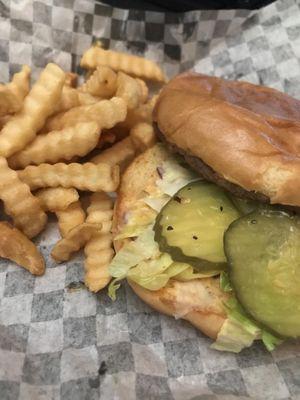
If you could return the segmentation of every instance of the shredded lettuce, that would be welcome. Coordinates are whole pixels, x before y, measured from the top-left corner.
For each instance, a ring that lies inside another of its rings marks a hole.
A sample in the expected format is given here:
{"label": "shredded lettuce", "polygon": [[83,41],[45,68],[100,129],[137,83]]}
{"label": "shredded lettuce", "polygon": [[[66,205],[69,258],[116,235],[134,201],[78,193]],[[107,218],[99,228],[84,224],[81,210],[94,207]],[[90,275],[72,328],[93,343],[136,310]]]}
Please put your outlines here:
{"label": "shredded lettuce", "polygon": [[181,166],[176,158],[172,157],[164,161],[161,167],[162,173],[162,178],[156,181],[156,184],[158,187],[165,195],[172,196],[180,189],[192,181],[199,179],[199,177],[194,172],[189,169],[185,168]]}
{"label": "shredded lettuce", "polygon": [[220,275],[220,288],[225,292],[231,292],[233,290],[231,284],[231,283],[229,279],[228,273],[226,271],[222,271]]}
{"label": "shredded lettuce", "polygon": [[195,271],[191,265],[187,264],[184,264],[188,267],[174,277],[176,280],[183,281],[187,281],[195,279],[207,278],[212,276],[219,275],[220,272],[216,271],[212,271],[205,273],[195,272]]}
{"label": "shredded lettuce", "polygon": [[117,278],[126,277],[129,269],[135,266],[142,261],[148,259],[153,258],[159,255],[159,251],[158,246],[154,239],[154,233],[152,227],[153,226],[149,226],[138,236],[136,240],[132,241],[124,246],[115,256],[109,266],[109,272],[111,276]]}
{"label": "shredded lettuce", "polygon": [[212,348],[222,351],[228,351],[238,353],[244,348],[251,346],[254,340],[261,339],[269,351],[272,351],[276,346],[282,342],[282,340],[276,337],[267,331],[257,326],[255,322],[249,319],[245,312],[235,297],[233,296],[227,301],[225,305],[227,312],[227,317],[218,335],[217,340],[213,343]]}

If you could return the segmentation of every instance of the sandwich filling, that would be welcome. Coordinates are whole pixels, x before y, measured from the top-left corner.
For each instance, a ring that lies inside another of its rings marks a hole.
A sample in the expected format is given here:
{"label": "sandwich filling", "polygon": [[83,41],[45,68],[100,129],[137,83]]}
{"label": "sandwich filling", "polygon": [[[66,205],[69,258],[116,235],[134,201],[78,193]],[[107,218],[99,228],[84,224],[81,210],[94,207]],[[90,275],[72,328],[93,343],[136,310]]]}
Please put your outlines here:
{"label": "sandwich filling", "polygon": [[[227,316],[213,347],[218,350],[238,352],[252,344],[254,340],[261,339],[270,351],[286,337],[297,337],[300,333],[300,326],[294,322],[299,316],[299,291],[294,290],[300,277],[299,256],[290,249],[300,237],[298,233],[298,218],[270,206],[263,209],[261,205],[249,204],[241,200],[235,199],[213,183],[202,180],[185,164],[183,159],[170,153],[168,158],[157,167],[157,178],[155,183],[145,183],[144,195],[136,202],[135,207],[125,214],[123,228],[114,239],[125,243],[111,262],[109,270],[114,279],[109,287],[109,296],[115,298],[121,281],[126,278],[151,291],[158,291],[175,281],[184,282],[211,277],[218,280],[221,288],[228,295],[228,299],[221,304]],[[293,291],[289,291],[287,282],[291,282],[290,271],[287,265],[290,261],[294,263],[293,276],[296,280]],[[283,220],[286,232],[282,238],[277,228],[276,218]],[[260,252],[255,253],[256,249],[252,247],[256,236],[264,243],[264,249],[260,248]],[[296,310],[288,322],[285,318],[290,304]],[[179,308],[176,317],[181,317],[191,310]],[[254,303],[251,299],[251,290],[253,299],[259,293],[260,299]],[[243,226],[254,226],[256,230],[247,229],[243,231]],[[287,299],[282,308],[280,296]],[[264,286],[268,288],[266,295],[260,289]],[[260,277],[260,288],[256,278],[256,274]],[[269,302],[276,306],[264,307]],[[269,237],[277,239],[275,245]],[[243,237],[249,237],[248,243]],[[276,252],[276,243],[280,244]],[[247,265],[251,267],[248,274]]]}

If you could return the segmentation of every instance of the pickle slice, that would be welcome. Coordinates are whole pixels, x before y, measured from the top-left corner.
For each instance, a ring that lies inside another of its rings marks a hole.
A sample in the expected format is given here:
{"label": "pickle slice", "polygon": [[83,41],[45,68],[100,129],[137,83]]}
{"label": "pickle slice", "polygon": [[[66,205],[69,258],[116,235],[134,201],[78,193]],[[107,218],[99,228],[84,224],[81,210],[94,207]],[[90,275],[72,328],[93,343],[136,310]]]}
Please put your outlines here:
{"label": "pickle slice", "polygon": [[223,247],[223,236],[225,231],[231,222],[240,216],[230,200],[222,189],[211,183],[203,181],[198,181],[189,184],[180,190],[164,207],[158,216],[154,227],[155,235],[155,239],[158,243],[161,251],[169,253],[174,261],[189,263],[197,269],[201,271],[217,271],[226,268],[226,260]]}
{"label": "pickle slice", "polygon": [[238,219],[231,224],[224,236],[224,247],[228,262],[229,276],[237,297],[244,308],[255,320],[280,336],[289,337],[300,337],[300,218],[281,211],[259,210]]}

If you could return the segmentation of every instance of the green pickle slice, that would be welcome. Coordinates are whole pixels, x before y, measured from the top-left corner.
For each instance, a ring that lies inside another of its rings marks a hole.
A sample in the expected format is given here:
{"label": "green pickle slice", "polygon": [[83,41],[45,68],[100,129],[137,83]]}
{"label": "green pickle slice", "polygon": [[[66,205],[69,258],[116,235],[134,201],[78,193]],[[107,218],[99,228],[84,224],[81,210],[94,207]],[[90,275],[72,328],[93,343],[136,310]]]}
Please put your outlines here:
{"label": "green pickle slice", "polygon": [[154,228],[155,234],[155,239],[158,243],[161,251],[169,253],[174,261],[183,262],[188,263],[198,270],[203,272],[208,271],[219,271],[226,268],[226,260],[223,247],[223,236],[225,231],[232,221],[239,218],[240,214],[222,189],[211,183],[203,181],[197,181],[187,185],[183,188],[166,204],[157,217]]}
{"label": "green pickle slice", "polygon": [[273,332],[284,337],[300,337],[300,218],[282,211],[258,210],[239,219],[232,223],[226,232],[224,238],[224,248],[228,261],[229,277],[237,297],[244,309],[258,322]]}

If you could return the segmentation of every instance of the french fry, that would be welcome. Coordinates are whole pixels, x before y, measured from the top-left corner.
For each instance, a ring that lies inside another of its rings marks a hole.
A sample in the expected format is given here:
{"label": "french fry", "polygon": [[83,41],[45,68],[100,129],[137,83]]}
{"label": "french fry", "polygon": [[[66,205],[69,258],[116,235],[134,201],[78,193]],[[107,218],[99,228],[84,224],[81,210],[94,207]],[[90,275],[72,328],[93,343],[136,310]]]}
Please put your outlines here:
{"label": "french fry", "polygon": [[12,117],[12,115],[3,115],[5,116],[1,116],[0,119],[0,131],[4,126]]}
{"label": "french fry", "polygon": [[103,100],[101,97],[97,97],[85,92],[83,92],[79,90],[77,90],[78,99],[79,101],[79,105],[84,106],[91,105]]}
{"label": "french fry", "polygon": [[85,213],[83,209],[79,200],[69,205],[65,210],[55,212],[58,219],[58,225],[61,236],[64,237],[68,234],[67,233],[77,226],[84,223],[85,219]]}
{"label": "french fry", "polygon": [[144,95],[142,86],[137,80],[122,72],[119,72],[117,78],[117,87],[116,96],[124,99],[127,104],[129,110],[137,107],[142,101]]}
{"label": "french fry", "polygon": [[0,156],[0,198],[4,204],[5,212],[13,219],[15,226],[23,232],[30,238],[36,236],[45,226],[47,219],[45,212],[43,211],[39,200],[31,194],[29,187],[19,179],[17,172],[9,168],[6,159]]}
{"label": "french fry", "polygon": [[65,78],[64,72],[55,64],[48,64],[41,74],[24,101],[20,112],[13,116],[2,129],[0,137],[0,156],[8,157],[24,148],[26,144],[33,140],[37,133],[43,126],[47,117],[51,115],[60,99],[61,93]]}
{"label": "french fry", "polygon": [[51,252],[51,256],[58,262],[66,261],[69,260],[72,254],[77,251],[85,245],[91,238],[94,235],[101,231],[102,225],[100,224],[96,224],[84,223],[77,226],[68,232],[65,237],[56,243]]}
{"label": "french fry", "polygon": [[78,192],[73,188],[67,188],[58,187],[54,188],[49,188],[41,189],[35,192],[35,196],[39,199],[44,210],[52,212],[63,211],[67,209],[71,204],[77,202],[79,198]]}
{"label": "french fry", "polygon": [[149,95],[149,91],[148,87],[144,81],[142,79],[136,78],[136,80],[140,86],[142,95],[141,100],[142,103],[145,103],[147,100]]}
{"label": "french fry", "polygon": [[141,122],[145,122],[151,124],[152,122],[152,113],[158,96],[154,95],[147,103],[142,104],[137,108],[136,109],[128,110],[128,112],[125,120],[122,122],[118,124],[118,127],[129,130],[135,126],[137,124]]}
{"label": "french fry", "polygon": [[144,123],[142,122],[134,126],[130,131],[130,137],[134,146],[138,152],[142,152],[151,147],[156,143],[157,139],[152,125],[148,123]]}
{"label": "french fry", "polygon": [[113,257],[114,253],[112,246],[112,236],[111,231],[113,212],[113,202],[111,198],[104,193],[95,193],[91,195],[91,201],[90,205],[87,209],[87,215],[86,223],[102,224],[102,228],[101,232],[94,235],[86,244],[84,248],[84,252],[86,257],[84,265],[85,273],[85,283],[89,290],[93,292],[97,292],[106,286],[111,279],[111,277],[108,271],[108,266]]}
{"label": "french fry", "polygon": [[122,71],[130,75],[134,75],[138,77],[162,82],[166,80],[163,72],[159,66],[154,62],[141,57],[136,56],[110,50],[106,50],[97,46],[93,46],[84,53],[81,59],[80,64],[81,67],[87,69],[95,69],[99,66],[107,66],[116,71]]}
{"label": "french fry", "polygon": [[97,155],[90,160],[92,163],[97,164],[102,163],[107,164],[112,166],[119,165],[121,171],[125,169],[125,168],[129,163],[135,156],[135,149],[129,136],[121,141],[116,143],[111,147],[103,151],[98,155]]}
{"label": "french fry", "polygon": [[120,122],[125,120],[127,112],[127,107],[125,101],[120,98],[115,97],[110,100],[103,100],[91,105],[76,107],[64,113],[57,114],[48,120],[45,127],[46,131],[60,130],[81,122],[89,122],[94,121],[98,123],[100,129],[107,129],[111,128]]}
{"label": "french fry", "polygon": [[28,94],[29,90],[30,78],[30,74],[31,70],[27,65],[23,65],[22,70],[14,75],[11,82],[6,85],[0,85],[0,116],[1,116],[19,111],[21,109],[24,98]]}
{"label": "french fry", "polygon": [[115,95],[117,87],[117,76],[115,72],[111,68],[104,66],[98,66],[88,79],[80,88],[83,92],[86,92],[94,96],[99,96],[105,98],[109,98]]}
{"label": "french fry", "polygon": [[65,85],[70,86],[68,87],[76,88],[77,86],[78,79],[78,75],[76,73],[70,72],[66,72]]}
{"label": "french fry", "polygon": [[36,247],[23,233],[6,222],[0,222],[0,257],[8,259],[23,267],[34,275],[40,275],[44,274],[45,268],[45,263],[43,257]]}
{"label": "french fry", "polygon": [[13,169],[23,168],[31,164],[38,165],[45,162],[53,164],[61,160],[71,160],[75,155],[83,156],[90,152],[94,148],[95,148],[99,140],[100,134],[97,123],[95,122],[89,122],[85,123],[79,123],[72,127],[66,128],[60,131],[53,131],[43,135],[38,135],[26,148],[9,158],[9,164]]}
{"label": "french fry", "polygon": [[55,113],[64,112],[74,107],[81,105],[79,98],[79,95],[77,90],[65,84],[63,87],[60,100],[56,106],[54,111]]}
{"label": "french fry", "polygon": [[41,164],[37,166],[28,166],[23,170],[18,171],[19,178],[33,190],[44,187],[56,187],[61,186],[67,188],[73,187],[80,190],[93,191],[101,191],[110,192],[117,189],[119,182],[119,167],[106,164],[100,164],[96,165],[92,163],[79,164],[77,163],[66,164],[62,163],[52,165],[50,164]]}

